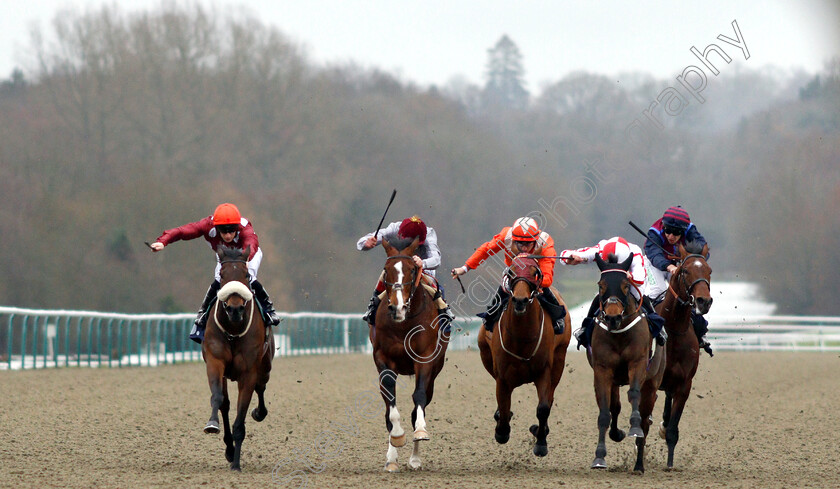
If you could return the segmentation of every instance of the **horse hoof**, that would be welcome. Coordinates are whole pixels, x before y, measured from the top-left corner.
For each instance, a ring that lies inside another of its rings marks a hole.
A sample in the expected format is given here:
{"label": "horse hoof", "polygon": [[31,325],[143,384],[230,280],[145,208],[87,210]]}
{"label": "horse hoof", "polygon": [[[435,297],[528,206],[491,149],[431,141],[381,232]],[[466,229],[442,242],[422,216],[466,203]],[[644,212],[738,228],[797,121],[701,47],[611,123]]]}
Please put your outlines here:
{"label": "horse hoof", "polygon": [[260,413],[260,411],[256,407],[251,413],[252,417],[255,421],[260,422],[264,420],[267,414],[267,411]]}
{"label": "horse hoof", "polygon": [[231,466],[231,470],[234,471],[241,472],[241,470],[240,466]]}
{"label": "horse hoof", "polygon": [[604,458],[595,458],[591,466],[592,469],[607,469],[607,465]]}
{"label": "horse hoof", "polygon": [[614,441],[615,442],[620,442],[626,437],[626,433],[622,430],[618,429],[614,430],[611,430],[609,433],[610,439]]}
{"label": "horse hoof", "polygon": [[390,442],[392,446],[399,448],[399,447],[403,447],[406,443],[406,436],[404,432],[403,434],[397,437],[391,436],[390,438]]}
{"label": "horse hoof", "polygon": [[497,430],[495,433],[495,440],[500,444],[506,444],[509,440],[510,435],[509,434],[509,430],[508,433],[501,433]]}
{"label": "horse hoof", "polygon": [[391,473],[398,472],[399,470],[398,464],[395,462],[389,462],[385,464],[384,470],[387,472]]}
{"label": "horse hoof", "polygon": [[234,452],[233,448],[232,448],[225,451],[225,456],[226,460],[230,463],[233,462],[234,458]]}
{"label": "horse hoof", "polygon": [[664,424],[664,422],[661,422],[659,428],[659,434],[660,438],[665,439],[666,439],[666,435],[667,429]]}
{"label": "horse hoof", "polygon": [[208,422],[204,429],[204,432],[208,434],[217,434],[221,431],[220,430],[218,423],[219,422],[212,421]]}
{"label": "horse hoof", "polygon": [[422,429],[417,429],[419,430],[415,430],[413,440],[416,441],[426,441],[430,439],[429,435],[427,431]]}
{"label": "horse hoof", "polygon": [[645,471],[644,467],[640,467],[636,466],[638,467],[634,467],[633,473],[636,475],[643,475]]}
{"label": "horse hoof", "polygon": [[410,468],[414,470],[418,470],[421,469],[421,461],[419,457],[415,458],[416,457],[411,457],[408,464]]}
{"label": "horse hoof", "polygon": [[535,444],[533,451],[534,455],[539,456],[537,457],[542,457],[546,456],[548,452],[547,447],[547,445]]}
{"label": "horse hoof", "polygon": [[629,430],[628,436],[632,438],[645,438],[644,431],[639,427],[631,427],[630,432]]}
{"label": "horse hoof", "polygon": [[[529,430],[532,435],[536,437],[537,436],[538,428],[539,428],[537,424],[534,424],[530,426]],[[546,435],[547,437],[550,431],[550,430],[547,426],[546,429]]]}

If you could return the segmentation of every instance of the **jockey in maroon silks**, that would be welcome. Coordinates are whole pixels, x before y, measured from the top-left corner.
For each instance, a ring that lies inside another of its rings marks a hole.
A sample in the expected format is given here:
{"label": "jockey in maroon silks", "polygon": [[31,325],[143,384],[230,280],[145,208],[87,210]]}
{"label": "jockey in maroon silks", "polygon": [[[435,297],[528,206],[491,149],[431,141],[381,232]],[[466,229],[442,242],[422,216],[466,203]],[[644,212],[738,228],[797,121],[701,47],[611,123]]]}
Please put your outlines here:
{"label": "jockey in maroon silks", "polygon": [[[671,275],[677,270],[677,263],[679,256],[678,247],[689,242],[695,243],[699,248],[708,243],[691,221],[688,213],[680,206],[674,206],[667,209],[661,218],[654,222],[648,231],[644,249],[648,262],[648,289],[646,294],[650,297],[655,305],[662,301],[670,280]],[[702,316],[691,311],[691,317],[694,330],[698,338],[699,344],[709,355],[713,355],[712,348],[705,336],[708,331],[708,321]]]}
{"label": "jockey in maroon silks", "polygon": [[[437,236],[434,228],[427,226],[420,217],[416,215],[401,221],[392,222],[386,227],[362,236],[357,242],[357,250],[366,251],[375,247],[384,240],[391,242],[398,240],[412,240],[418,237],[420,244],[413,257],[415,264],[423,272],[422,283],[425,289],[432,295],[438,310],[441,327],[448,333],[451,321],[455,319],[443,297],[443,288],[437,281],[435,277],[435,271],[441,262],[441,254],[437,241]],[[369,325],[374,326],[376,312],[385,292],[385,286],[381,274],[368,305],[367,313],[362,317]]]}
{"label": "jockey in maroon silks", "polygon": [[[189,240],[203,237],[215,252],[222,245],[239,249],[251,248],[247,264],[250,277],[251,287],[270,325],[276,326],[281,320],[273,306],[265,289],[256,278],[263,254],[251,222],[242,217],[237,207],[229,203],[223,203],[217,207],[212,215],[197,221],[164,231],[150,247],[155,252],[162,250],[165,246],[180,240]],[[219,270],[221,266],[217,257],[213,280],[198,312],[190,336],[191,340],[202,343],[207,320],[207,312],[214,301],[220,288]]]}

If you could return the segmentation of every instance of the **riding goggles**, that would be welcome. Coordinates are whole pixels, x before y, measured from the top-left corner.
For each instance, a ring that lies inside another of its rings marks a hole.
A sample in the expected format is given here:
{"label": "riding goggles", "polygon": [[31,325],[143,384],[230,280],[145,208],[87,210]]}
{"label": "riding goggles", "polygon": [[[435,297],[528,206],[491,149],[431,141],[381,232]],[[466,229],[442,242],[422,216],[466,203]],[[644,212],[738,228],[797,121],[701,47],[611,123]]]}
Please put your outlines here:
{"label": "riding goggles", "polygon": [[664,226],[663,231],[664,233],[676,236],[680,236],[683,235],[684,231],[683,229],[677,227],[671,226]]}
{"label": "riding goggles", "polygon": [[237,232],[238,228],[238,225],[234,224],[230,224],[226,225],[220,225],[216,226],[217,229],[219,233],[233,233]]}

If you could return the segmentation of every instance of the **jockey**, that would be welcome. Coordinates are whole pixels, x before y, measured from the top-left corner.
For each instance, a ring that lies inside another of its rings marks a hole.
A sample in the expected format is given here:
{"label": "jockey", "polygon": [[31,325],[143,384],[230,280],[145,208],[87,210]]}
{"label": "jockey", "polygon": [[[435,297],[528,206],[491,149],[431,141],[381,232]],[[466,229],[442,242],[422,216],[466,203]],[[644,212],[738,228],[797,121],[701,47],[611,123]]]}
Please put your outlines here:
{"label": "jockey", "polygon": [[[157,252],[161,250],[167,245],[180,240],[188,240],[203,237],[215,252],[221,245],[241,249],[251,246],[247,264],[252,289],[270,325],[276,326],[281,320],[273,306],[265,289],[256,278],[263,254],[251,223],[241,215],[237,207],[229,203],[223,203],[215,209],[214,214],[198,221],[167,230],[150,245],[152,251]],[[209,288],[198,312],[189,338],[200,344],[203,340],[207,319],[207,312],[215,299],[220,288],[220,272],[221,266],[217,255],[214,279]]]}
{"label": "jockey", "polygon": [[[553,238],[547,233],[540,230],[533,219],[526,217],[517,218],[511,227],[505,227],[489,241],[480,246],[466,261],[464,266],[451,270],[452,277],[455,278],[484,263],[490,256],[504,250],[504,264],[509,267],[516,256],[523,253],[546,256],[538,260],[542,276],[537,296],[543,308],[552,320],[554,333],[558,335],[564,332],[566,309],[558,301],[550,289],[553,279],[555,258],[547,258],[555,255]],[[484,319],[483,326],[488,333],[492,332],[495,324],[503,313],[510,295],[504,285],[500,285],[493,300],[488,306],[487,312],[478,315]]]}
{"label": "jockey", "polygon": [[[630,291],[634,298],[642,303],[642,309],[647,317],[650,330],[659,345],[664,345],[667,335],[663,327],[664,319],[656,313],[650,300],[644,293],[647,274],[644,257],[640,248],[620,237],[615,237],[598,242],[595,246],[582,248],[575,250],[562,250],[560,257],[568,257],[572,260],[561,260],[564,265],[576,265],[593,261],[598,253],[603,261],[608,261],[609,255],[614,255],[619,263],[625,261],[629,256],[633,256],[628,276],[633,286]],[[600,296],[596,295],[592,302],[586,318],[584,318],[582,325],[575,333],[575,337],[578,341],[578,349],[582,346],[589,348],[593,328],[596,323],[596,316],[600,308]]]}
{"label": "jockey", "polygon": [[[664,299],[664,294],[668,287],[671,275],[678,269],[676,264],[679,258],[678,246],[693,242],[700,246],[707,244],[705,239],[690,220],[689,214],[680,206],[668,208],[660,219],[653,223],[648,232],[645,244],[645,254],[648,260],[648,294],[656,305]],[[691,318],[694,330],[698,338],[699,344],[709,355],[713,355],[711,346],[705,337],[708,330],[708,321],[701,315],[696,315],[692,309]]]}
{"label": "jockey", "polygon": [[[455,319],[443,298],[443,291],[435,278],[435,271],[441,262],[441,253],[437,243],[437,236],[434,228],[429,227],[416,215],[401,221],[392,222],[385,228],[362,236],[357,243],[357,250],[366,251],[372,249],[384,240],[391,242],[400,239],[410,239],[419,238],[420,245],[416,250],[413,258],[417,267],[421,269],[423,274],[422,281],[424,287],[432,296],[438,308],[439,317],[443,328],[448,328],[449,324]],[[376,312],[385,294],[385,286],[381,273],[368,306],[367,313],[362,317],[370,326],[374,326]]]}

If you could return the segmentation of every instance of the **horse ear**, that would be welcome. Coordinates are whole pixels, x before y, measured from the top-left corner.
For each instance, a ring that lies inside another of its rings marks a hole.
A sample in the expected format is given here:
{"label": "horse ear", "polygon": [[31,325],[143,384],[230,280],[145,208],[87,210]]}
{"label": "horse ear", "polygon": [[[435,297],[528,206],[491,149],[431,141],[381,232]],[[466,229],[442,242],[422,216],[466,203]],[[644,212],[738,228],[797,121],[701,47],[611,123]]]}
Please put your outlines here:
{"label": "horse ear", "polygon": [[223,244],[221,247],[220,245],[216,251],[216,253],[220,261],[224,258],[224,252],[226,247]]}
{"label": "horse ear", "polygon": [[602,258],[601,259],[600,253],[596,253],[595,256],[595,261],[599,268],[599,270],[603,271],[606,265]]}
{"label": "horse ear", "polygon": [[250,257],[250,244],[243,250],[243,254],[246,258],[246,260],[249,255]]}
{"label": "horse ear", "polygon": [[678,248],[678,252],[681,259],[683,259],[689,254],[684,245],[679,243]]}
{"label": "horse ear", "polygon": [[419,247],[420,243],[419,237],[415,237],[415,238],[411,243],[403,252],[403,253],[407,255],[412,256],[418,247]]}
{"label": "horse ear", "polygon": [[634,257],[631,253],[628,257],[628,258],[623,261],[620,265],[621,268],[626,271],[629,271]]}
{"label": "horse ear", "polygon": [[708,257],[709,255],[709,247],[708,243],[705,243],[702,249],[700,254],[705,257]]}
{"label": "horse ear", "polygon": [[388,256],[392,256],[396,254],[396,250],[390,244],[387,240],[383,239],[382,241],[382,245],[386,252],[387,257]]}

